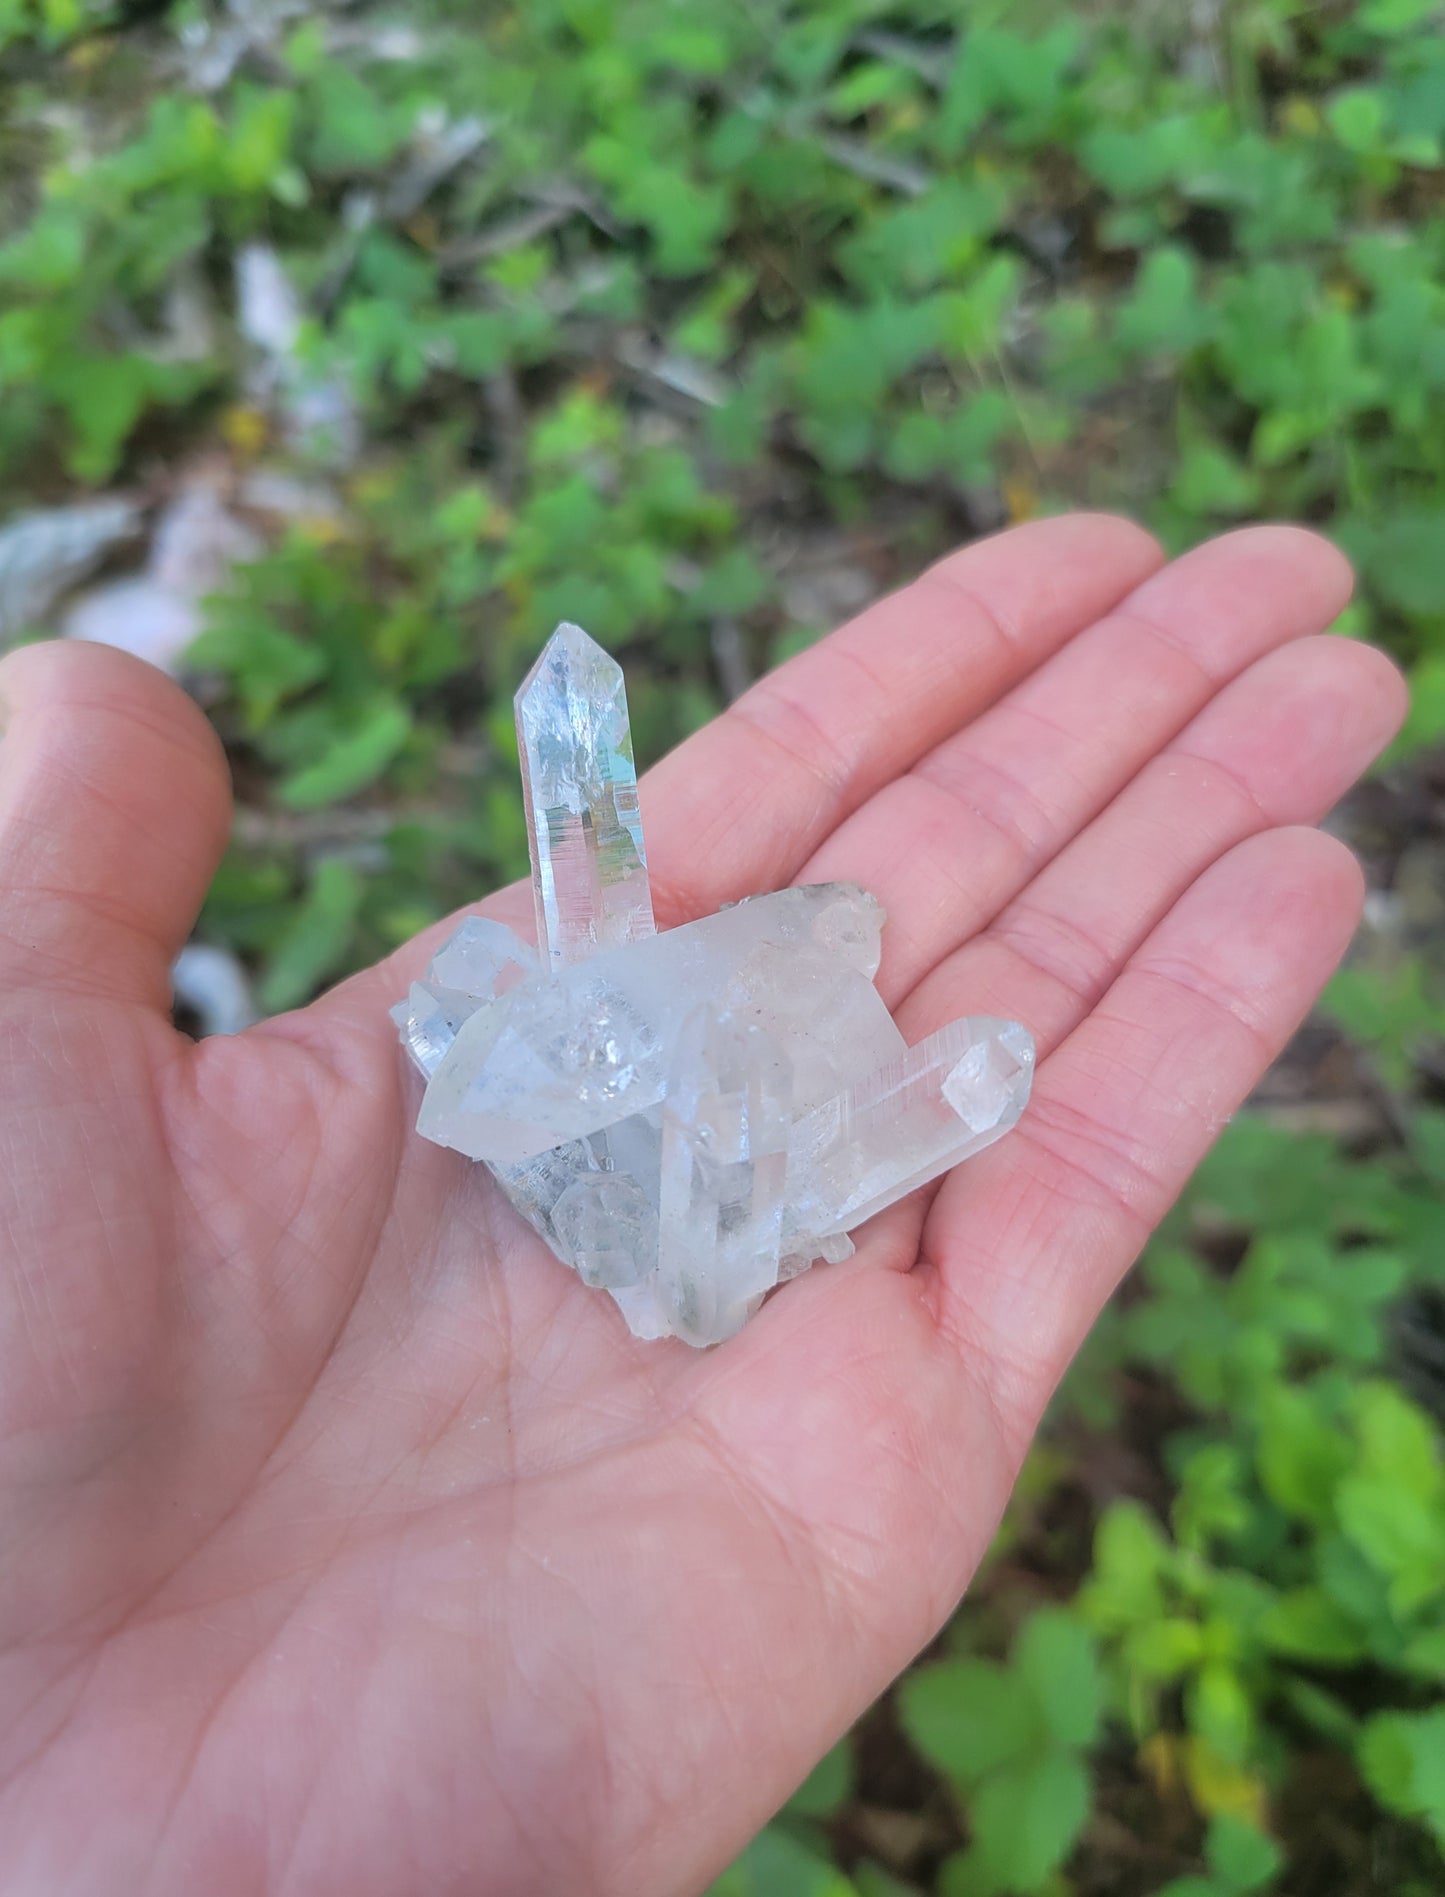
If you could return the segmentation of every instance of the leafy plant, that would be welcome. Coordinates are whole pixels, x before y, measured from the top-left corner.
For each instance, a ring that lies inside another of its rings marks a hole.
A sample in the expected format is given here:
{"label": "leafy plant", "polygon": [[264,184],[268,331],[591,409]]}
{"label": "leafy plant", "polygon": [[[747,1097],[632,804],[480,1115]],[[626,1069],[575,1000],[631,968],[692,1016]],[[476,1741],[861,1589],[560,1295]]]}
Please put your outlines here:
{"label": "leafy plant", "polygon": [[1273,1841],[1251,1826],[1227,1816],[1212,1820],[1204,1843],[1205,1874],[1174,1879],[1159,1892],[1159,1897],[1241,1897],[1271,1889],[1282,1864],[1282,1855]]}
{"label": "leafy plant", "polygon": [[1024,1624],[1006,1666],[971,1658],[946,1661],[913,1673],[900,1688],[899,1704],[906,1731],[922,1755],[957,1787],[967,1806],[972,1843],[945,1866],[939,1887],[950,1897],[987,1897],[1043,1891],[1069,1853],[1090,1812],[1091,1784],[1085,1754],[1097,1734],[1102,1708],[1096,1651],[1086,1628],[1065,1613],[1038,1611]]}
{"label": "leafy plant", "polygon": [[[241,811],[202,926],[253,963],[266,1006],[286,1008],[522,867],[508,693],[554,621],[579,618],[627,659],[640,758],[655,758],[766,664],[964,535],[1061,504],[1124,506],[1178,547],[1251,516],[1306,518],[1336,535],[1362,573],[1345,630],[1382,639],[1410,670],[1415,706],[1393,764],[1407,772],[1445,733],[1445,34],[1438,0],[1249,0],[1210,10],[1052,0],[614,0],[461,6],[454,0],[226,15],[196,5],[0,0],[0,507],[16,509],[105,483],[149,501],[199,455],[243,495],[257,462],[323,494],[220,592],[190,661],[234,762]],[[1423,1896],[1441,1882],[1445,1523],[1439,1443],[1445,1157],[1437,1078],[1445,1026],[1432,937],[1345,971],[1326,1013],[1355,1045],[1378,1125],[1345,1145],[1247,1118],[1229,1130],[1072,1376],[950,1650],[903,1684],[885,1733],[928,1823],[906,1846],[878,1827],[870,1744],[837,1753],[720,1882],[724,1895],[1025,1891],[1228,1897],[1275,1888]],[[354,412],[357,447],[300,429],[236,324],[236,266],[251,244],[270,245],[307,311],[283,377]],[[1343,1818],[1324,1840],[1299,1823],[1300,1790],[1326,1770]],[[1132,1446],[1102,1494],[1084,1467],[1097,1441]],[[1122,1869],[1108,1845],[1122,1802],[1141,1862]]]}

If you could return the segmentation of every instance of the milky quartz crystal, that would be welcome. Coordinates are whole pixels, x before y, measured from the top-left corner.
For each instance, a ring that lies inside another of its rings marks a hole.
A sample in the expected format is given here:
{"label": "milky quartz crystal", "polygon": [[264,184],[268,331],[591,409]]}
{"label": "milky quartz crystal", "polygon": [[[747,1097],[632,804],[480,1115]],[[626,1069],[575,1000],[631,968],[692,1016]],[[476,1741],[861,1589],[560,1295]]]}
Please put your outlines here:
{"label": "milky quartz crystal", "polygon": [[512,1204],[585,1283],[610,1293],[635,1335],[709,1345],[734,1334],[774,1286],[822,1258],[836,1263],[853,1252],[848,1231],[1009,1131],[1026,1103],[1035,1059],[1032,1038],[1020,1024],[987,1018],[961,1018],[909,1049],[875,987],[884,914],[870,894],[849,884],[813,885],[756,896],[659,935],[652,913],[622,670],[577,626],[561,625],[517,694],[516,709],[537,918],[536,949],[499,922],[466,919],[393,1014],[408,1052],[427,1080],[418,1131],[487,1165]]}

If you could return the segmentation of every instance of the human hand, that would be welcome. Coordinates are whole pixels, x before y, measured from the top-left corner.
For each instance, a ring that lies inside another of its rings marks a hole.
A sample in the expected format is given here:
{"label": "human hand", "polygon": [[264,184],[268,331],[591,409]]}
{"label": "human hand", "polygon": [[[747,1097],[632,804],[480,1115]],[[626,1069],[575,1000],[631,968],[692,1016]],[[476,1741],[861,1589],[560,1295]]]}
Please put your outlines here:
{"label": "human hand", "polygon": [[[169,1025],[168,970],[212,875],[230,819],[225,760],[199,712],[159,674],[98,647],[30,646],[0,666],[0,1151],[0,1882],[8,1895],[585,1893],[675,1897],[703,1886],[952,1610],[989,1539],[1048,1396],[1097,1312],[1194,1166],[1309,1006],[1354,928],[1362,885],[1347,851],[1310,829],[1389,738],[1402,713],[1402,683],[1378,652],[1319,634],[1349,591],[1340,556],[1295,529],[1251,529],[1164,566],[1151,540],[1122,521],[1084,516],[1033,524],[959,554],[778,671],[651,773],[642,789],[654,898],[663,927],[790,881],[856,880],[889,912],[879,984],[910,1042],[964,1012],[1020,1018],[1040,1041],[1033,1104],[1007,1140],[865,1229],[855,1258],[785,1286],[739,1337],[711,1354],[630,1339],[614,1306],[555,1262],[474,1166],[411,1132],[418,1096],[386,1015],[444,929],[296,1014],[194,1046]],[[530,897],[513,889],[484,907],[529,929]]]}

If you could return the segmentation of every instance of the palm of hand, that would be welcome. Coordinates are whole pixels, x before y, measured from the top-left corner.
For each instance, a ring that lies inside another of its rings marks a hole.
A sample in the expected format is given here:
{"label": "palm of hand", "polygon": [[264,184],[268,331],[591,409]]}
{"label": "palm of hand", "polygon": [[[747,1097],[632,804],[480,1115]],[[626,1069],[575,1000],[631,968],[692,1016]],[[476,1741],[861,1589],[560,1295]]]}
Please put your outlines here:
{"label": "palm of hand", "polygon": [[961,1011],[1016,1015],[1038,1033],[1036,1101],[1019,1132],[939,1188],[875,1222],[849,1264],[809,1273],[720,1352],[640,1344],[524,1231],[478,1170],[410,1133],[416,1098],[384,1014],[428,945],[239,1040],[190,1046],[165,1019],[165,971],[210,875],[229,814],[222,767],[202,722],[161,678],[100,650],[31,647],[4,668],[10,724],[0,758],[0,1117],[6,1160],[0,1191],[1,1858],[14,1891],[686,1892],[713,1874],[951,1609],[989,1537],[1046,1398],[1101,1303],[1210,1140],[1310,1002],[1356,919],[1359,876],[1339,846],[1305,830],[1382,745],[1399,716],[1399,681],[1368,648],[1313,637],[1344,601],[1343,566],[1322,544],[1284,529],[1237,535],[1162,571],[1151,543],[1121,522],[1046,522],[969,550],[780,672],[656,771],[642,793],[663,924],[786,881],[851,877],[878,893],[891,916],[880,983],[911,1041]]}

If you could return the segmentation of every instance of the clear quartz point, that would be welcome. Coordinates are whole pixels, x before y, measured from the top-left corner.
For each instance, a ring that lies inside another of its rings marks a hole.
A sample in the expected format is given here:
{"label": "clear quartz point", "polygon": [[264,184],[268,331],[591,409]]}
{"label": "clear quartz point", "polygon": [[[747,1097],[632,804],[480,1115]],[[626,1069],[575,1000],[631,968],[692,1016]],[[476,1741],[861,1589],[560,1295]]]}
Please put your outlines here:
{"label": "clear quartz point", "polygon": [[489,918],[467,917],[433,960],[428,979],[444,987],[480,999],[491,1000],[539,969],[538,952],[506,926]]}
{"label": "clear quartz point", "polygon": [[999,1138],[1016,1123],[1028,1098],[1034,1063],[1033,1038],[1017,1023],[981,1017],[958,1019],[796,1122],[788,1157],[790,1212],[801,1230],[817,1234],[848,1231]]}
{"label": "clear quartz point", "polygon": [[427,1081],[417,1130],[486,1164],[515,1209],[588,1286],[607,1291],[634,1336],[707,1345],[732,1336],[771,1290],[822,1259],[834,1264],[853,1254],[850,1230],[1007,1132],[1024,1108],[1033,1071],[1033,1040],[1019,1024],[980,1018],[955,1021],[910,1050],[876,990],[884,912],[864,890],[835,883],[758,895],[659,936],[654,927],[621,670],[579,627],[560,626],[516,697],[517,723],[531,849],[539,949],[487,918],[467,917],[393,1013],[404,1046]]}
{"label": "clear quartz point", "polygon": [[515,714],[531,853],[539,946],[554,970],[582,961],[596,951],[652,937],[655,929],[644,849],[625,689],[621,667],[578,626],[559,625],[515,697]]}
{"label": "clear quartz point", "polygon": [[451,1048],[465,1022],[483,1006],[538,968],[536,952],[509,928],[488,918],[467,917],[432,961],[426,981],[413,984],[406,999],[390,1011],[408,1051],[420,1071],[430,1080]]}
{"label": "clear quartz point", "polygon": [[390,1011],[400,1031],[403,1043],[419,1071],[429,1079],[450,1050],[462,1025],[479,1005],[473,996],[448,989],[430,981],[413,984],[406,999]]}
{"label": "clear quartz point", "polygon": [[586,1172],[572,1181],[551,1211],[551,1222],[559,1243],[566,1248],[574,1268],[586,1284],[607,1289],[620,1289],[636,1285],[646,1274],[657,1245],[657,1212],[636,1179],[624,1171]]}

